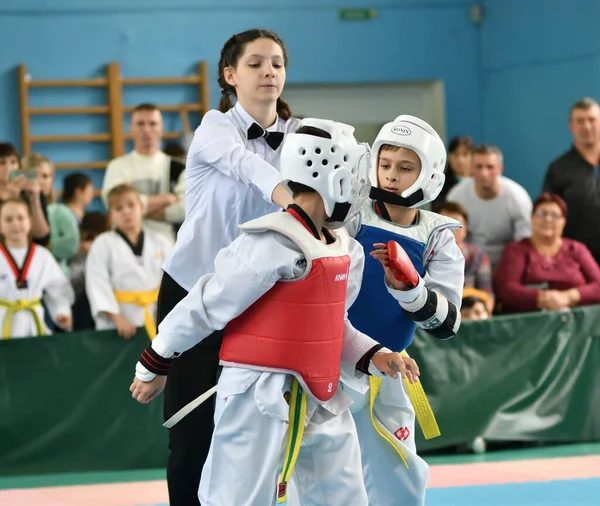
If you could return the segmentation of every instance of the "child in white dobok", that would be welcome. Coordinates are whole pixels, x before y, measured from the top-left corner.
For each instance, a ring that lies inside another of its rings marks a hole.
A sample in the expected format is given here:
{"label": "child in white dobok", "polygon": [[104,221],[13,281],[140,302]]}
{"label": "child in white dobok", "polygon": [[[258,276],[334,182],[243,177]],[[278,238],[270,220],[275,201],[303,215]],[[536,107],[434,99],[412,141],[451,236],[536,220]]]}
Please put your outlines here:
{"label": "child in white dobok", "polygon": [[74,299],[74,292],[67,278],[52,255],[47,249],[32,242],[30,236],[32,226],[29,208],[24,201],[10,199],[3,202],[0,209],[0,325],[1,338],[5,339],[47,335],[52,333],[44,321],[43,301],[48,309],[50,318],[64,330],[70,330],[72,321],[71,309]]}
{"label": "child in white dobok", "polygon": [[162,264],[172,249],[171,243],[163,234],[143,227],[143,209],[139,193],[131,184],[122,184],[111,189],[107,196],[110,216],[114,229],[99,235],[93,242],[87,257],[85,275],[87,295],[97,330],[115,328],[121,337],[132,338],[138,327],[144,326],[150,339],[154,337],[156,330],[155,320],[158,291],[162,275]]}
{"label": "child in white dobok", "polygon": [[345,315],[360,286],[363,262],[362,250],[341,225],[354,214],[368,188],[365,159],[369,149],[355,141],[351,126],[324,120],[304,119],[298,132],[285,137],[281,161],[282,181],[293,194],[294,202],[285,212],[274,213],[242,225],[243,234],[217,255],[214,273],[203,276],[160,325],[156,338],[140,359],[131,391],[138,401],[147,402],[163,390],[168,370],[177,353],[183,353],[216,330],[226,328],[220,358],[224,368],[218,382],[215,428],[211,448],[200,482],[199,498],[202,506],[266,506],[285,501],[287,483],[293,471],[301,503],[334,506],[366,506],[368,502],[362,475],[360,453],[355,427],[348,408],[352,401],[338,386],[342,369],[349,375],[379,371],[398,378],[395,368],[406,374],[405,360],[354,329]]}
{"label": "child in white dobok", "polygon": [[[421,328],[435,339],[449,339],[455,335],[461,323],[460,312],[461,296],[464,279],[464,259],[451,231],[462,226],[456,220],[417,208],[435,199],[443,186],[446,151],[441,138],[427,122],[413,116],[402,115],[382,127],[373,145],[373,162],[370,175],[373,188],[370,193],[372,201],[366,203],[349,230],[370,254],[366,258],[362,286],[355,302],[349,311],[349,318],[353,325],[393,351],[405,353],[412,342],[416,327]],[[426,438],[437,437],[439,430],[420,383],[397,382],[386,378],[355,381],[351,378],[343,383],[346,392],[352,395],[357,402],[351,407],[360,441],[364,476],[370,506],[424,506],[429,476],[428,465],[417,453],[415,442],[415,416],[419,422]]]}

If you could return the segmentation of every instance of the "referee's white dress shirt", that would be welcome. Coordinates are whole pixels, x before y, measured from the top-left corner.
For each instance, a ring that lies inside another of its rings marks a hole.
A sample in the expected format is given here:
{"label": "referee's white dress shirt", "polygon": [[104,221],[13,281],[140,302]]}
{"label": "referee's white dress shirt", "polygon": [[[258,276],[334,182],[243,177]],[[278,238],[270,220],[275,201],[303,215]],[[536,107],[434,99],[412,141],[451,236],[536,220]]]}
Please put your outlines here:
{"label": "referee's white dress shirt", "polygon": [[[189,291],[201,276],[213,271],[215,258],[220,249],[228,245],[241,234],[238,225],[279,209],[271,200],[272,191],[281,181],[279,169],[281,146],[276,150],[270,148],[263,137],[252,140],[247,140],[247,131],[255,121],[238,103],[225,114],[213,109],[205,114],[200,125],[196,130],[188,153],[185,174],[185,219],[178,233],[176,244],[172,253],[163,266],[164,271],[170,275],[180,286]],[[285,120],[278,117],[275,123],[266,130],[290,133],[299,128],[300,120],[293,118]]]}

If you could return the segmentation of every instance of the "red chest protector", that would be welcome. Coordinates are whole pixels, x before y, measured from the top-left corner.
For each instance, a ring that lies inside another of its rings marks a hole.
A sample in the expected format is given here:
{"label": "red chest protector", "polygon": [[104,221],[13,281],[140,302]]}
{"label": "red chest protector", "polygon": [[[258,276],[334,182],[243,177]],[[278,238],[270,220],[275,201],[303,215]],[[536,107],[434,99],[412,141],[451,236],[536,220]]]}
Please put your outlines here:
{"label": "red chest protector", "polygon": [[267,230],[274,230],[288,237],[297,244],[304,253],[307,261],[307,274],[302,278],[289,281],[281,281],[237,318],[227,325],[220,353],[221,362],[226,365],[236,365],[263,370],[281,371],[294,374],[305,388],[319,401],[327,401],[334,395],[339,381],[341,355],[344,326],[347,281],[350,265],[348,250],[349,238],[344,228],[335,232],[336,242],[327,246],[316,239],[303,223],[289,213],[279,212],[258,219],[241,226],[245,231],[257,233]]}

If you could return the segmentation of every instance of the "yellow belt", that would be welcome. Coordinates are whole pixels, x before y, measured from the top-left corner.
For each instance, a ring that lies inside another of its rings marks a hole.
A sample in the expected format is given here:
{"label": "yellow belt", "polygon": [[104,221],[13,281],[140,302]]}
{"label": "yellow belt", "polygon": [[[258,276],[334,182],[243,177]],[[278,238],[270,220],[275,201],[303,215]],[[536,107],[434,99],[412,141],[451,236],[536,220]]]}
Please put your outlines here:
{"label": "yellow belt", "polygon": [[10,339],[11,327],[11,321],[14,314],[25,310],[30,312],[33,316],[38,336],[45,335],[43,323],[36,309],[41,305],[41,300],[38,298],[36,299],[9,301],[4,299],[0,299],[0,307],[6,308],[6,312],[3,323],[2,334],[2,339]]}
{"label": "yellow belt", "polygon": [[144,292],[142,291],[115,291],[114,295],[118,303],[123,304],[132,304],[140,306],[144,308],[144,322],[145,328],[150,340],[153,340],[156,334],[156,325],[150,311],[150,306],[157,302],[159,289],[155,289],[157,290]]}
{"label": "yellow belt", "polygon": [[[418,380],[411,384],[405,377],[403,380],[407,389],[407,393],[415,411],[416,418],[423,432],[425,439],[431,439],[440,436],[440,431],[433,412],[421,384]],[[389,433],[375,417],[373,411],[374,403],[384,378],[369,376],[370,388],[370,396],[369,400],[371,421],[378,434],[391,444],[400,457],[408,469],[407,457]],[[403,350],[402,355],[408,357],[407,353]]]}
{"label": "yellow belt", "polygon": [[307,397],[297,379],[294,378],[289,403],[289,422],[286,448],[282,472],[278,484],[277,494],[278,504],[286,503],[287,499],[287,486],[297,459],[301,445],[303,436],[306,416],[307,402]]}

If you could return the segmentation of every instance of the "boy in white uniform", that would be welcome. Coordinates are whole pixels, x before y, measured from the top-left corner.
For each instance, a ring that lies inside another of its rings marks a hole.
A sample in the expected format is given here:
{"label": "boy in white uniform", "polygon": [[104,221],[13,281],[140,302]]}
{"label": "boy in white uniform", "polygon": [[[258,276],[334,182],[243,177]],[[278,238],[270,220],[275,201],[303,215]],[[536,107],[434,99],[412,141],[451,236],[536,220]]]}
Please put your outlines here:
{"label": "boy in white uniform", "polygon": [[164,235],[143,227],[143,209],[139,193],[131,184],[122,184],[111,189],[107,197],[111,222],[115,228],[98,236],[93,242],[86,260],[85,277],[86,291],[97,330],[116,328],[119,335],[125,338],[131,338],[136,332],[137,327],[145,326],[148,336],[153,339],[156,332],[155,320],[158,291],[162,275],[162,264],[172,249],[172,245]]}
{"label": "boy in white uniform", "polygon": [[344,316],[360,284],[363,261],[362,249],[340,225],[354,213],[351,205],[360,203],[367,180],[364,162],[369,149],[356,143],[350,126],[324,120],[305,119],[298,133],[286,136],[282,153],[281,171],[284,183],[294,196],[294,203],[284,212],[274,213],[242,225],[244,233],[216,256],[215,273],[203,276],[159,326],[159,333],[136,366],[136,377],[130,389],[138,402],[147,402],[162,391],[173,356],[187,350],[219,328],[226,328],[220,358],[224,368],[218,382],[215,428],[209,454],[200,483],[199,498],[202,506],[267,506],[284,501],[292,467],[301,503],[334,506],[367,506],[367,498],[361,470],[360,453],[354,425],[348,408],[352,401],[338,386],[342,367],[349,376],[380,372],[398,379],[395,369],[407,375],[404,359],[354,329]]}
{"label": "boy in white uniform", "polygon": [[[450,230],[462,226],[456,221],[435,213],[415,208],[435,199],[443,187],[446,152],[443,142],[433,128],[423,120],[409,115],[403,115],[383,126],[373,146],[373,156],[371,202],[367,202],[349,230],[370,254],[366,258],[362,285],[358,297],[348,313],[351,324],[393,351],[402,353],[412,342],[417,325],[437,339],[448,339],[455,335],[460,325],[460,308],[464,274],[464,258]],[[430,438],[440,434],[419,384],[370,378],[371,389],[379,392],[371,410],[364,377],[362,387],[352,380],[343,382],[345,389],[356,401],[352,409],[361,446],[364,478],[371,506],[423,506],[429,475],[428,466],[415,452],[415,405],[425,437]],[[398,261],[402,261],[402,272],[393,273],[389,266],[390,253],[386,244],[392,240],[401,246]],[[371,418],[371,411],[379,424],[376,430]],[[382,263],[385,267],[385,283],[383,275]]]}

